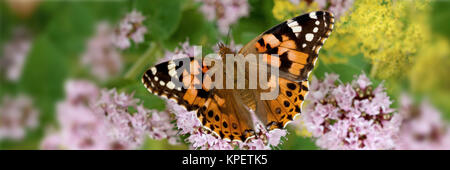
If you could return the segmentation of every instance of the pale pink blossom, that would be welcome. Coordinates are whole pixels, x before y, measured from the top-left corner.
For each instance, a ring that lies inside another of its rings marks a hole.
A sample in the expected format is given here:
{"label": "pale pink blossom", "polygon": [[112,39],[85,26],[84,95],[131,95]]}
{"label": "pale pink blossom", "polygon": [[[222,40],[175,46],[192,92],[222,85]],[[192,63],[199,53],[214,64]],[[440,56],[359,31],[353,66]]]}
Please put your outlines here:
{"label": "pale pink blossom", "polygon": [[114,35],[114,44],[119,48],[123,50],[129,48],[131,45],[131,40],[133,40],[135,44],[142,43],[144,40],[144,36],[147,32],[147,28],[143,25],[143,21],[145,20],[145,17],[139,12],[135,10],[134,9],[131,13],[127,14],[123,20],[120,23]]}
{"label": "pale pink blossom", "polygon": [[81,59],[82,64],[90,68],[91,74],[102,81],[104,81],[111,77],[119,74],[122,70],[123,64],[120,53],[115,49],[113,42],[113,31],[109,24],[102,22],[97,25],[97,29],[95,35],[89,40],[87,45],[86,50]]}
{"label": "pale pink blossom", "polygon": [[33,102],[31,98],[22,94],[16,97],[5,96],[1,99],[0,108],[0,140],[5,139],[20,140],[24,138],[26,134],[27,130],[31,130],[36,128],[39,123],[39,111],[34,107]]}
{"label": "pale pink blossom", "polygon": [[216,20],[219,30],[223,35],[227,34],[230,27],[230,25],[237,23],[238,20],[243,17],[248,16],[249,12],[249,5],[247,0],[196,0],[203,3],[201,9],[207,19],[211,21]]}
{"label": "pale pink blossom", "polygon": [[311,132],[313,137],[316,138],[316,145],[324,149],[393,149],[395,145],[395,138],[398,133],[402,118],[399,114],[395,114],[393,109],[390,108],[391,102],[381,84],[374,90],[371,85],[370,80],[363,74],[358,77],[350,84],[336,84],[337,75],[331,74],[326,74],[323,82],[314,77],[310,84],[311,95],[307,96],[308,103],[304,111],[303,121],[307,130]]}
{"label": "pale pink blossom", "polygon": [[170,143],[175,144],[179,141],[171,119],[167,112],[159,112],[155,110],[146,109],[139,100],[134,98],[133,94],[119,93],[114,89],[110,90],[100,90],[93,84],[87,81],[81,80],[69,80],[66,84],[65,88],[66,94],[66,99],[57,104],[57,119],[60,126],[58,130],[52,130],[42,142],[40,146],[44,149],[93,149],[97,150],[112,149],[137,149],[142,145],[146,136],[157,140],[164,139],[168,139]]}
{"label": "pale pink blossom", "polygon": [[432,106],[429,101],[425,100],[420,103],[420,105],[415,105],[411,98],[404,94],[401,98],[401,106],[398,113],[402,114],[405,118],[402,124],[398,139],[396,149],[403,150],[450,150],[450,128],[446,122],[440,117],[442,113]]}
{"label": "pale pink blossom", "polygon": [[3,47],[3,53],[0,59],[0,73],[4,74],[8,80],[13,82],[18,81],[22,73],[23,66],[31,47],[31,38],[27,30],[20,27],[13,30],[13,33],[9,41],[7,41]]}

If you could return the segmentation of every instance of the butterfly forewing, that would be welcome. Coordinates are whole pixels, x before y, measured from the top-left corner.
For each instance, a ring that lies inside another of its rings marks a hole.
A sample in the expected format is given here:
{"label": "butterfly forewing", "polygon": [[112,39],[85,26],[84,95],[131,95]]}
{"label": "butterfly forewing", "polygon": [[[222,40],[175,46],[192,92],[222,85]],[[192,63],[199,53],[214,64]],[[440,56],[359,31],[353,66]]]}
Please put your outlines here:
{"label": "butterfly forewing", "polygon": [[250,109],[254,110],[258,118],[270,130],[283,128],[301,112],[301,106],[308,91],[307,77],[313,68],[321,47],[330,34],[334,23],[333,15],[329,12],[319,11],[292,18],[266,31],[245,45],[238,53],[245,55],[250,54],[262,54],[266,65],[257,67],[279,67],[280,74],[278,79],[279,85],[279,96],[273,100],[260,100],[261,91],[257,89],[211,89],[202,84],[202,75],[208,71],[208,67],[202,66],[202,62],[191,58],[183,59],[188,67],[181,67],[178,59],[158,64],[145,72],[142,79],[143,84],[150,92],[163,97],[174,100],[189,111],[195,111],[199,120],[205,128],[210,130],[220,138],[230,140],[245,141],[254,135],[254,128]]}
{"label": "butterfly forewing", "polygon": [[[261,54],[268,67],[275,67],[279,68],[279,94],[276,100],[266,100],[262,101],[257,98],[252,99],[257,101],[256,114],[260,120],[267,125],[268,129],[283,128],[300,113],[303,101],[306,96],[308,87],[307,79],[314,66],[318,56],[319,51],[323,44],[329,36],[333,28],[334,18],[331,13],[323,11],[319,11],[302,15],[288,20],[266,31],[246,45],[241,49],[240,53],[245,54],[253,53],[254,54]],[[260,96],[256,94],[252,96]]]}
{"label": "butterfly forewing", "polygon": [[[270,66],[279,68],[281,76],[293,81],[302,81],[307,79],[308,74],[313,68],[319,51],[323,44],[330,34],[333,28],[334,18],[330,12],[318,11],[292,18],[268,30],[253,40],[242,49],[240,53],[245,54],[252,53],[265,55],[280,62],[270,63],[266,63]],[[275,58],[274,54],[280,56]],[[271,61],[268,58],[267,61]]]}

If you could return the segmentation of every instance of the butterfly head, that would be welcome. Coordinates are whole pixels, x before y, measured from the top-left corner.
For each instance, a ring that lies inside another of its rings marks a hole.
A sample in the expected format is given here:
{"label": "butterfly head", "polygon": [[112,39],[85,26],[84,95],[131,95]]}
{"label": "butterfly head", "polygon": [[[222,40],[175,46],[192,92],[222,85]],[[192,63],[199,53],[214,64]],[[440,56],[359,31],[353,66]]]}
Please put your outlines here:
{"label": "butterfly head", "polygon": [[226,54],[235,54],[235,51],[232,50],[224,44],[220,42],[219,44],[218,42],[219,51],[219,55],[223,58],[225,58]]}

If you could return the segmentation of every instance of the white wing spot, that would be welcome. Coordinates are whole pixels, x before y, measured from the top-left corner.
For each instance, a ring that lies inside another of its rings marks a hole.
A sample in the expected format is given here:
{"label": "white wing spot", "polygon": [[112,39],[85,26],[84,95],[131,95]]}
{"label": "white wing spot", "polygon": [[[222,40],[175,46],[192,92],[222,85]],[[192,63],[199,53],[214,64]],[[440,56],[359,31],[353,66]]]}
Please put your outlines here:
{"label": "white wing spot", "polygon": [[313,30],[314,33],[317,33],[318,31],[318,27],[315,27]]}
{"label": "white wing spot", "polygon": [[294,21],[290,22],[287,24],[289,27],[293,27],[298,26],[298,22],[297,21]]}
{"label": "white wing spot", "polygon": [[295,27],[291,27],[291,29],[292,29],[294,33],[298,33],[302,31],[302,27],[301,26],[297,26]]}
{"label": "white wing spot", "polygon": [[155,76],[154,79],[156,81],[160,80],[159,79],[159,78]]}
{"label": "white wing spot", "polygon": [[175,84],[172,82],[168,82],[166,85],[167,88],[171,89],[171,90],[175,88]]}
{"label": "white wing spot", "polygon": [[308,45],[304,43],[302,46],[304,48]]}
{"label": "white wing spot", "polygon": [[174,68],[175,68],[176,65],[175,64],[172,59],[171,61],[169,61],[168,69],[170,70]]}
{"label": "white wing spot", "polygon": [[317,19],[316,12],[311,12],[310,14],[309,12],[309,17],[313,19]]}
{"label": "white wing spot", "polygon": [[316,21],[315,24],[318,25],[320,24],[320,21]]}
{"label": "white wing spot", "polygon": [[163,86],[165,86],[165,83],[162,81],[160,81],[160,85]]}
{"label": "white wing spot", "polygon": [[168,74],[172,77],[176,76],[176,72],[174,68],[171,69],[171,71],[170,69]]}
{"label": "white wing spot", "polygon": [[151,70],[153,75],[155,75],[157,73],[157,69],[154,67],[152,67]]}
{"label": "white wing spot", "polygon": [[308,41],[312,41],[314,37],[315,36],[311,33],[309,33],[305,35],[305,39]]}

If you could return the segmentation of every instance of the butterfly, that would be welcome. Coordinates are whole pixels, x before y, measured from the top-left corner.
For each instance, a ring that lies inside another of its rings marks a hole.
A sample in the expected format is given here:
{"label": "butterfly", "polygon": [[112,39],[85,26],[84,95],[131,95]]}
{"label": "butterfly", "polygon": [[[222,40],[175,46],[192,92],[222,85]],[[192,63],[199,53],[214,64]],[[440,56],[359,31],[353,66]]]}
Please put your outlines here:
{"label": "butterfly", "polygon": [[[266,63],[257,67],[261,68],[266,67],[275,67],[279,69],[279,75],[277,79],[279,86],[278,96],[272,100],[260,100],[262,89],[216,89],[203,85],[199,88],[193,88],[201,83],[201,74],[207,72],[211,67],[205,66],[199,61],[189,57],[187,62],[190,67],[183,69],[177,60],[173,60],[161,63],[148,69],[142,77],[142,83],[150,92],[163,97],[174,100],[189,111],[195,111],[197,117],[205,129],[209,130],[222,139],[229,141],[246,141],[255,135],[255,129],[252,117],[252,113],[266,126],[267,130],[282,129],[297,116],[301,113],[301,106],[308,92],[308,78],[317,60],[319,51],[333,29],[334,17],[332,13],[325,11],[317,11],[295,17],[275,26],[259,35],[244,46],[238,53],[243,55],[252,54],[261,54],[267,59],[263,59]],[[223,45],[219,45],[219,53],[221,57],[234,51]],[[182,83],[182,85],[171,82],[174,78]],[[227,69],[224,73],[226,76]]]}

